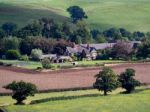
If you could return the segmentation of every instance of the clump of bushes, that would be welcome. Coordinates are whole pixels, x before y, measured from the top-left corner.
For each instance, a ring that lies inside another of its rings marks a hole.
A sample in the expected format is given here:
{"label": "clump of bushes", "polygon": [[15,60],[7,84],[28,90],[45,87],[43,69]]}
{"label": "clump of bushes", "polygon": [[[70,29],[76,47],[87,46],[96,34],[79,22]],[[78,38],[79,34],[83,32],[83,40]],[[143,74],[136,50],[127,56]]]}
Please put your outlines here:
{"label": "clump of bushes", "polygon": [[6,58],[9,59],[16,60],[14,59],[19,59],[21,55],[20,54],[18,50],[8,50],[6,53]]}

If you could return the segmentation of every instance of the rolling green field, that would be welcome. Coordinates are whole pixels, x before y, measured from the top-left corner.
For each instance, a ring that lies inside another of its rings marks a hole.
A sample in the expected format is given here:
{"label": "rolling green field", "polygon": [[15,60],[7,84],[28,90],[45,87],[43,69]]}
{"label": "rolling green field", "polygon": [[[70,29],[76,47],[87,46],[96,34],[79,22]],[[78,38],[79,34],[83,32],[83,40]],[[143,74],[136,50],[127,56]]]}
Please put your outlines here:
{"label": "rolling green field", "polygon": [[3,22],[11,21],[19,24],[19,26],[23,26],[28,23],[32,22],[33,20],[38,19],[42,17],[50,17],[56,19],[54,20],[68,21],[69,19],[69,15],[66,11],[66,10],[69,6],[76,5],[83,7],[89,17],[87,21],[91,27],[96,27],[102,29],[106,29],[112,27],[122,27],[126,28],[131,31],[138,31],[136,30],[145,31],[149,31],[150,29],[150,0],[41,0],[0,0],[0,24],[5,23]]}
{"label": "rolling green field", "polygon": [[[150,90],[148,89],[144,90],[140,89],[136,89],[138,90],[134,93],[132,94],[117,94],[120,90],[108,96],[87,97],[83,98],[74,99],[70,100],[66,100],[50,101],[48,102],[31,105],[26,105],[18,106],[12,105],[4,107],[7,112],[149,112],[150,108],[150,102],[149,104],[150,98]],[[51,97],[58,97],[63,95],[66,96],[75,95],[92,94],[94,93],[99,94],[99,92],[95,90],[85,90],[83,91],[77,91],[71,92],[73,91],[68,92],[56,93],[45,93],[36,95],[34,98],[29,98],[29,100],[33,100],[42,98]],[[10,98],[10,96],[3,96],[5,97],[1,97],[0,102],[2,103],[6,102],[7,103],[11,101]]]}

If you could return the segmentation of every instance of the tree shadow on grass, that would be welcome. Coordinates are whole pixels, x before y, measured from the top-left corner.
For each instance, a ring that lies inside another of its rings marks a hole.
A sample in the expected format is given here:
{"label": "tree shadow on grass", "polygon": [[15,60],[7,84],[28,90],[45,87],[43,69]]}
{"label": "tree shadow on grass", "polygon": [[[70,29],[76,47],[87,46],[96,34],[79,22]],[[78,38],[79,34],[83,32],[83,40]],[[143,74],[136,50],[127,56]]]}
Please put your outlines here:
{"label": "tree shadow on grass", "polygon": [[136,94],[146,90],[150,90],[150,88],[149,87],[146,87],[142,88],[136,89],[130,93],[129,93],[125,91],[119,93],[121,94],[132,94],[132,93]]}
{"label": "tree shadow on grass", "polygon": [[71,100],[80,98],[93,97],[104,96],[101,94],[86,94],[86,95],[72,96],[68,96],[54,97],[48,98],[37,100],[30,101],[32,102],[29,104],[37,104],[51,101],[65,100]]}

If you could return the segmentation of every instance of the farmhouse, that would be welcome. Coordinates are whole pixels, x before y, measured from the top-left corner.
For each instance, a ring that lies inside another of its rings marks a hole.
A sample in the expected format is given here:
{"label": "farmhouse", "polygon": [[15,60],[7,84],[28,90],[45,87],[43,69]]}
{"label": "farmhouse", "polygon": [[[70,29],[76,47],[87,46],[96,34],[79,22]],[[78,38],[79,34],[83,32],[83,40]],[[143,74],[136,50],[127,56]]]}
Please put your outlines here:
{"label": "farmhouse", "polygon": [[[109,48],[111,48],[117,43],[103,43],[99,44],[84,44],[76,45],[75,43],[73,47],[67,47],[66,50],[65,55],[67,56],[71,56],[75,55],[78,56],[82,54],[83,52],[86,53],[86,57],[87,59],[92,60],[96,59],[96,56],[97,58],[98,53],[97,51]],[[139,41],[133,41],[129,42],[132,48],[135,49],[138,45],[138,44],[142,43]]]}
{"label": "farmhouse", "polygon": [[[109,48],[111,48],[117,43],[102,43],[100,44],[74,44],[73,47],[67,47],[65,52],[64,55],[60,55],[62,56],[55,54],[50,54],[42,55],[40,58],[41,60],[45,58],[47,58],[51,60],[51,62],[58,63],[62,63],[66,61],[72,61],[74,60],[70,57],[75,56],[82,56],[80,55],[84,53],[85,54],[85,58],[87,58],[89,60],[94,60],[96,59],[98,55],[98,51]],[[133,41],[129,42],[132,48],[135,49],[138,45],[138,44],[142,43],[139,41]]]}

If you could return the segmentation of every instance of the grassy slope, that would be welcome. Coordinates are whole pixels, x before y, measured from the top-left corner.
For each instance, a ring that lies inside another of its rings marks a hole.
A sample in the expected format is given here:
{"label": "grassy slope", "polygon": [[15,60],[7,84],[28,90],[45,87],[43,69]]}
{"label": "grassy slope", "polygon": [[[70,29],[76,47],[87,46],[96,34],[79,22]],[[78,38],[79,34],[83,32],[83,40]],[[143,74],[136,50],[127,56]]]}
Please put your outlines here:
{"label": "grassy slope", "polygon": [[[123,95],[123,94],[107,96],[108,97],[101,96],[97,97],[81,98],[73,100],[54,101],[52,101],[45,103],[33,105],[19,106],[10,106],[6,107],[6,110],[9,112],[48,112],[149,112],[150,108],[150,102],[149,104],[150,98],[150,90],[145,90],[143,91],[138,92],[140,93],[136,93],[128,95]],[[88,92],[87,90],[86,92]]]}
{"label": "grassy slope", "polygon": [[[0,0],[1,5],[0,12],[1,17],[0,19],[0,23],[7,21],[13,21],[19,23],[21,26],[37,18],[49,16],[47,17],[53,17],[56,19],[60,20],[64,20],[68,19],[65,17],[69,17],[68,13],[66,12],[66,8],[72,5],[78,5],[84,8],[89,18],[87,21],[93,26],[101,28],[116,27],[124,27],[132,31],[134,30],[149,31],[150,29],[150,1],[148,0],[41,0],[30,0]],[[19,8],[19,10],[15,10],[15,8]],[[19,6],[17,7],[12,7],[14,6]],[[3,11],[5,9],[8,11]]]}

